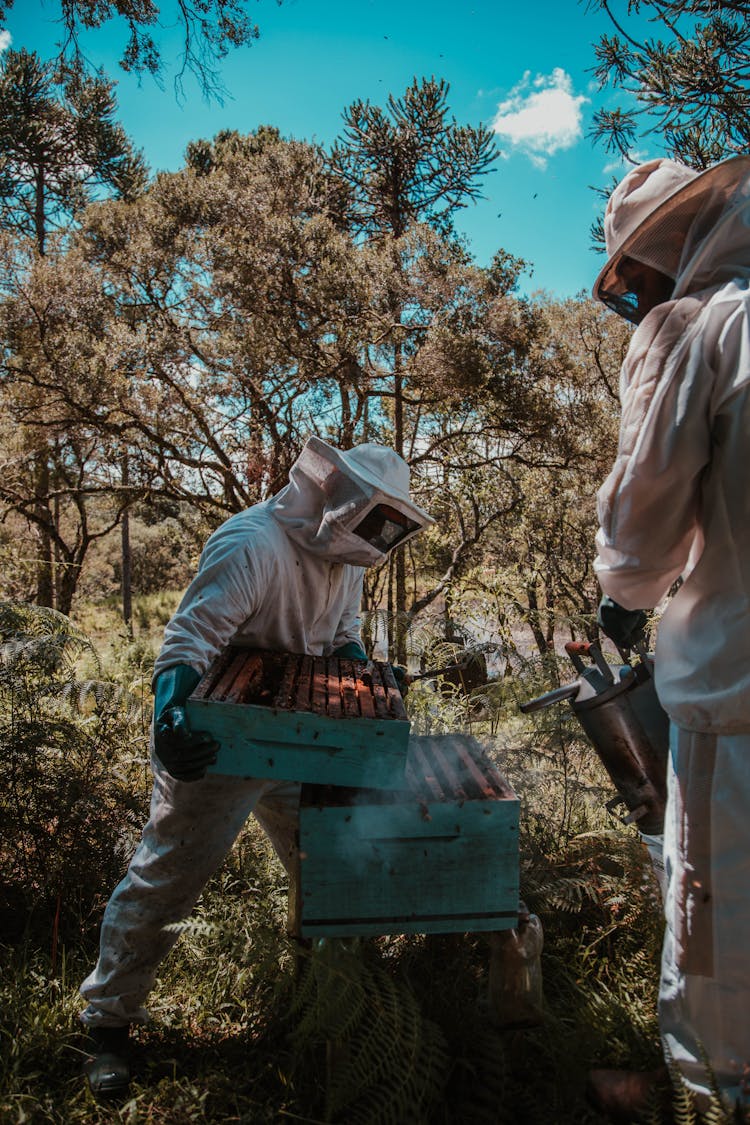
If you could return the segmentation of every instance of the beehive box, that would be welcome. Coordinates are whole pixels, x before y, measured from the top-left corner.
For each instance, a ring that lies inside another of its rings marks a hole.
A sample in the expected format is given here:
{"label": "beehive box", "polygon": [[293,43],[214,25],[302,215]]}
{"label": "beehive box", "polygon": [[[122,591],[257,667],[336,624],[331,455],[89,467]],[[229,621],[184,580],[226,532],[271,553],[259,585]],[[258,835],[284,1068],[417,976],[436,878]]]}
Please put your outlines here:
{"label": "beehive box", "polygon": [[359,791],[307,785],[302,787],[299,834],[299,855],[290,890],[290,929],[304,937],[493,931],[517,925],[519,895],[518,798],[472,737],[450,735],[411,738],[406,771],[408,789],[399,791]]}
{"label": "beehive box", "polygon": [[372,788],[403,786],[410,728],[402,699],[389,664],[297,655],[230,647],[217,657],[185,704],[192,729],[209,731],[221,745],[216,762],[209,773]]}

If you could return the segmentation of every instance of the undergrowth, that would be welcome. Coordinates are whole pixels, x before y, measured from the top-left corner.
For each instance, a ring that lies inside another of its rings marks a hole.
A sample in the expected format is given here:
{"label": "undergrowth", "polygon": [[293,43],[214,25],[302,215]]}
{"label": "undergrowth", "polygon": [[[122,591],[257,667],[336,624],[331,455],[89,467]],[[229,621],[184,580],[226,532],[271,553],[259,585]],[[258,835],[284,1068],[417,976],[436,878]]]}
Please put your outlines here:
{"label": "undergrowth", "polygon": [[[131,850],[148,794],[145,766],[146,695],[128,689],[143,671],[137,660],[115,684],[91,674],[99,669],[85,635],[58,616],[7,608],[0,615],[3,642],[0,687],[4,921],[0,963],[0,1123],[184,1125],[203,1122],[416,1125],[603,1125],[584,1097],[587,1070],[594,1066],[653,1067],[661,1061],[655,1005],[661,929],[658,891],[636,831],[616,824],[602,809],[607,783],[571,724],[549,715],[535,727],[517,717],[509,684],[502,687],[503,712],[477,723],[476,710],[464,711],[465,723],[483,742],[521,797],[521,886],[523,898],[543,922],[544,1023],[514,1031],[496,1025],[488,994],[489,943],[480,933],[323,942],[301,948],[285,934],[287,878],[260,828],[251,819],[220,873],[211,881],[166,962],[150,1001],[152,1022],[134,1032],[134,1082],[127,1102],[97,1106],[81,1078],[82,1046],[77,1025],[78,985],[96,960],[95,921]],[[687,1093],[675,1095],[674,1116],[683,1125],[700,1121]],[[432,696],[420,706],[434,723],[460,720],[458,704],[441,713]],[[716,1104],[702,1125],[727,1125],[730,1119]],[[656,1106],[649,1125],[662,1125]]]}

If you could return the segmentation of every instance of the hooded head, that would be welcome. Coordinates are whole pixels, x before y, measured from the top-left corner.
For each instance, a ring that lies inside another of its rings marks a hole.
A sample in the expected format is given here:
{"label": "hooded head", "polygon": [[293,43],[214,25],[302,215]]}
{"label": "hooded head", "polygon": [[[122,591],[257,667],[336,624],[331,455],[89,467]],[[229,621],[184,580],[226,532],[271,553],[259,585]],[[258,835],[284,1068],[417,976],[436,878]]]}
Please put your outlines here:
{"label": "hooded head", "polygon": [[632,261],[650,267],[665,278],[665,299],[676,298],[690,292],[739,277],[750,276],[750,157],[734,156],[700,173],[670,159],[655,159],[631,170],[614,190],[607,203],[604,220],[604,231],[608,260],[594,284],[593,295],[627,319],[639,322],[636,295],[629,286],[628,267]]}
{"label": "hooded head", "polygon": [[394,450],[375,444],[363,444],[346,451],[339,451],[316,437],[311,437],[291,469],[289,484],[268,502],[269,509],[289,536],[310,552],[334,561],[369,567],[381,563],[392,549],[435,521],[412,501],[409,494],[409,466]]}

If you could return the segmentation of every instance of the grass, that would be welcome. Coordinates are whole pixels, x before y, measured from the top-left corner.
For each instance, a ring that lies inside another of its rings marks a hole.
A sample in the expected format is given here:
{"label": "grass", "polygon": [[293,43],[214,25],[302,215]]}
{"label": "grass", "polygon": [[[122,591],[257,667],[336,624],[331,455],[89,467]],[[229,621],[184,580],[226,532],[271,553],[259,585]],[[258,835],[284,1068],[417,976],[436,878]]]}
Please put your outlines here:
{"label": "grass", "polygon": [[[76,1030],[77,986],[94,961],[92,943],[66,947],[53,974],[46,947],[34,939],[4,950],[0,1004],[3,1050],[0,1120],[4,1123],[41,1122],[267,1122],[324,1120],[325,1106],[325,1041],[314,1036],[300,1043],[291,1011],[295,989],[295,951],[285,935],[286,878],[259,829],[250,823],[220,875],[208,886],[192,923],[167,961],[151,1000],[152,1024],[137,1031],[132,1098],[119,1108],[96,1106],[79,1075],[81,1056]],[[544,960],[546,1019],[543,1027],[506,1033],[494,1027],[487,1005],[488,945],[479,935],[379,939],[366,943],[371,960],[395,982],[396,1011],[413,997],[424,1018],[441,1031],[448,1060],[440,1095],[424,1107],[428,1116],[404,1118],[403,1125],[422,1120],[441,1125],[551,1121],[558,1125],[594,1125],[599,1120],[583,1099],[586,1070],[597,1063],[652,1065],[658,1054],[653,998],[656,964],[648,976],[628,962],[621,934],[610,933],[593,956],[581,912],[541,911],[546,933]],[[591,933],[599,933],[605,907],[588,905]]]}
{"label": "grass", "polygon": [[[504,698],[503,708],[471,726],[484,739],[522,798],[522,895],[544,924],[545,1019],[540,1027],[507,1031],[495,1025],[488,995],[489,945],[481,935],[395,937],[359,942],[354,956],[344,945],[300,951],[285,934],[287,878],[259,827],[251,819],[222,869],[208,885],[190,922],[166,962],[150,1001],[153,1022],[135,1032],[132,1096],[122,1105],[97,1105],[79,1074],[83,1056],[76,1016],[82,1004],[76,990],[97,956],[90,925],[67,925],[64,941],[55,939],[55,919],[43,910],[15,920],[15,940],[0,947],[0,1125],[126,1122],[132,1125],[187,1125],[204,1122],[253,1124],[332,1121],[350,1125],[601,1125],[584,1096],[586,1072],[593,1066],[653,1067],[660,1061],[656,1008],[661,913],[645,852],[633,830],[614,826],[601,810],[602,776],[572,727],[550,716],[546,726],[529,729]],[[81,613],[77,623],[93,631],[104,669],[122,684],[143,678],[155,633],[117,640],[111,606]],[[457,699],[446,703],[415,690],[411,702],[416,723],[434,731],[471,718]],[[126,721],[107,748],[114,774],[133,754]],[[81,884],[95,877],[98,855],[80,869]],[[155,599],[147,613],[168,615],[170,599]],[[131,784],[146,789],[147,779],[135,771]]]}

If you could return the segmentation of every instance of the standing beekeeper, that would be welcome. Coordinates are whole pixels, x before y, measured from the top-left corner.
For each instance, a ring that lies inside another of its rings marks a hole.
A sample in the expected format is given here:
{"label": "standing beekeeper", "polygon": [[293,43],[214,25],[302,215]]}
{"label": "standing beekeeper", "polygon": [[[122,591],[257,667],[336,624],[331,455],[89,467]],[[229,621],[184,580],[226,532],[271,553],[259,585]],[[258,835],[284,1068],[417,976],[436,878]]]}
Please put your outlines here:
{"label": "standing beekeeper", "polygon": [[189,729],[184,703],[216,655],[231,642],[282,652],[367,659],[362,647],[359,616],[364,568],[382,563],[389,551],[434,521],[409,498],[409,467],[393,450],[369,443],[342,452],[312,436],[291,469],[288,485],[273,497],[229,518],[206,542],[197,573],[166,629],[154,670],[153,787],[149,820],[125,877],[112,894],[103,918],[99,962],[80,988],[87,1005],[80,1018],[88,1031],[90,1058],[85,1068],[92,1090],[100,1096],[122,1096],[129,1086],[128,1026],[148,1020],[144,1005],[161,961],[177,939],[172,925],[188,916],[209,877],[216,871],[252,811],[267,831],[282,862],[287,861],[294,846],[300,788],[293,783],[205,774],[219,747],[208,735]]}
{"label": "standing beekeeper", "polygon": [[[664,846],[667,883],[659,1011],[665,1057],[674,1060],[703,1110],[709,1100],[710,1067],[729,1106],[746,1105],[750,1044],[750,890],[747,867],[750,851],[750,157],[732,157],[700,173],[668,159],[653,160],[629,172],[610,197],[604,218],[608,260],[594,286],[594,296],[637,325],[621,373],[622,416],[617,461],[600,491],[596,568],[604,596],[600,608],[600,626],[619,645],[626,648],[645,622],[645,613],[671,593],[659,625],[655,656],[656,691],[672,722]],[[593,1093],[601,1108],[628,1121],[641,1110],[659,1075],[600,1070],[592,1075]]]}

